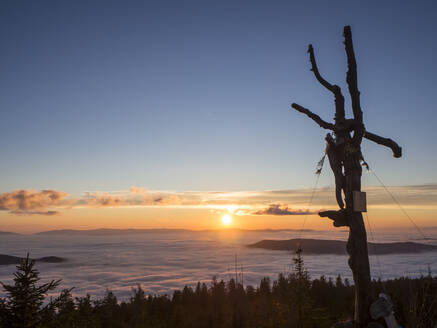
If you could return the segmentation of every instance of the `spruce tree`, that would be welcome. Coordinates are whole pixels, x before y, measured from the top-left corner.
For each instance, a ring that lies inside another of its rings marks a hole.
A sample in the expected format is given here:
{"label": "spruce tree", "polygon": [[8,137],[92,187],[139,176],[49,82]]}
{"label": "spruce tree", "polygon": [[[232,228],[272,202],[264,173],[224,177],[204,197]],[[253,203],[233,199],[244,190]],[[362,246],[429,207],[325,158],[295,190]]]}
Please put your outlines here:
{"label": "spruce tree", "polygon": [[44,299],[48,292],[56,288],[61,280],[53,280],[48,283],[36,286],[40,279],[38,270],[34,268],[35,261],[29,258],[29,253],[17,267],[17,272],[14,273],[14,284],[8,285],[0,282],[6,294],[4,305],[5,318],[2,319],[4,327],[19,328],[35,328],[42,327],[42,319],[47,306],[43,307]]}
{"label": "spruce tree", "polygon": [[295,326],[300,328],[304,327],[304,324],[309,306],[310,301],[309,296],[310,278],[307,270],[305,269],[304,262],[302,255],[302,250],[300,247],[296,250],[296,254],[293,259],[294,265],[294,274],[292,277],[295,283],[293,299],[294,301],[294,315],[296,319],[296,322]]}

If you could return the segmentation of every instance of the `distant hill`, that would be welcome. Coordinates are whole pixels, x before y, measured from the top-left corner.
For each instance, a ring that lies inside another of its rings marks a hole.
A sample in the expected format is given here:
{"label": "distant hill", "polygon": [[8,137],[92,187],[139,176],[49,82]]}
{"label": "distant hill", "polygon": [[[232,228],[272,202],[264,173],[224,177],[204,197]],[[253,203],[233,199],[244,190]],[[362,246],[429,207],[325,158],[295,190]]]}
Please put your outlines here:
{"label": "distant hill", "polygon": [[[263,240],[253,244],[246,245],[251,248],[259,248],[271,250],[287,250],[296,251],[299,241],[304,254],[313,254],[320,255],[327,254],[346,255],[346,241],[309,239],[290,239],[288,240]],[[379,254],[377,255],[390,254],[417,253],[423,252],[437,251],[437,246],[423,244],[412,242],[397,242],[393,243],[368,243],[369,254]]]}
{"label": "distant hill", "polygon": [[[0,254],[0,265],[2,265],[19,264],[24,258],[13,256],[8,255]],[[49,257],[45,257],[34,259],[38,262],[51,263],[58,263],[66,261],[66,259],[60,257],[52,256],[47,256]]]}
{"label": "distant hill", "polygon": [[178,232],[189,231],[191,230],[179,229],[105,229],[101,229],[81,230],[68,229],[60,230],[53,230],[36,233],[38,235],[66,235],[64,234],[73,235],[108,235],[131,234],[138,234],[150,232]]}
{"label": "distant hill", "polygon": [[12,232],[0,231],[0,235],[20,235],[18,233]]}
{"label": "distant hill", "polygon": [[[56,230],[44,231],[35,234],[40,235],[104,235],[109,235],[132,234],[168,232],[217,232],[224,231],[257,232],[284,232],[299,231],[301,230],[285,229],[280,229],[276,230],[272,229],[252,230],[244,229],[215,229],[201,230],[179,229],[112,229],[100,228],[102,229],[78,230],[72,229]],[[315,230],[307,229],[302,232],[308,232]]]}

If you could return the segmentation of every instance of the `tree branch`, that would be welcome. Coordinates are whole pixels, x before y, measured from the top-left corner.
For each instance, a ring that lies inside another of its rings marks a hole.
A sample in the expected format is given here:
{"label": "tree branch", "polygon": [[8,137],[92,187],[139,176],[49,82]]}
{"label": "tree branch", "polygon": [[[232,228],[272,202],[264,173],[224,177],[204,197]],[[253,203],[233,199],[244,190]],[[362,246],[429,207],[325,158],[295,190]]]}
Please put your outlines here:
{"label": "tree branch", "polygon": [[362,124],[363,121],[362,112],[360,105],[360,93],[358,89],[357,82],[357,68],[355,56],[353,46],[352,39],[352,35],[350,26],[344,26],[344,40],[345,48],[347,56],[348,68],[346,79],[348,85],[349,91],[351,97],[352,109],[354,117],[358,124]]}
{"label": "tree branch", "polygon": [[306,115],[314,121],[321,127],[325,129],[333,130],[335,129],[334,124],[329,123],[320,118],[319,116],[313,113],[308,109],[301,106],[295,103],[294,103],[290,106],[293,108],[299,112],[300,112]]}
{"label": "tree branch", "polygon": [[344,102],[344,98],[341,92],[341,88],[337,85],[333,85],[328,82],[321,76],[317,66],[316,60],[315,59],[314,50],[311,43],[308,48],[308,52],[310,56],[310,60],[312,67],[311,72],[312,70],[314,74],[319,83],[323,85],[327,89],[334,94],[335,100],[335,121],[342,120],[345,118]]}
{"label": "tree branch", "polygon": [[344,210],[332,211],[334,210],[328,210],[330,211],[325,211],[319,212],[319,216],[322,217],[327,217],[335,222],[332,224],[336,227],[349,226],[348,219],[346,215],[346,211]]}
{"label": "tree branch", "polygon": [[[392,140],[388,138],[381,137],[375,134],[366,131],[364,135],[365,138],[378,144],[383,145],[389,148],[393,151],[393,156],[399,159],[402,155],[402,149],[397,143]],[[315,122],[322,128],[334,131],[336,130],[335,125],[327,122],[322,119],[318,115],[313,113],[308,109],[301,106],[295,103],[290,106],[299,112],[305,114]],[[353,120],[349,120],[351,125],[355,122]]]}
{"label": "tree branch", "polygon": [[319,82],[321,84],[330,91],[333,92],[333,85],[328,82],[320,75],[315,58],[314,54],[314,50],[312,45],[310,44],[308,47],[308,51],[310,58],[310,60],[312,67],[311,71],[313,72],[316,78]]}
{"label": "tree branch", "polygon": [[402,155],[402,148],[394,141],[388,138],[381,137],[375,134],[366,131],[364,135],[365,138],[378,144],[391,148],[394,157],[399,159]]}

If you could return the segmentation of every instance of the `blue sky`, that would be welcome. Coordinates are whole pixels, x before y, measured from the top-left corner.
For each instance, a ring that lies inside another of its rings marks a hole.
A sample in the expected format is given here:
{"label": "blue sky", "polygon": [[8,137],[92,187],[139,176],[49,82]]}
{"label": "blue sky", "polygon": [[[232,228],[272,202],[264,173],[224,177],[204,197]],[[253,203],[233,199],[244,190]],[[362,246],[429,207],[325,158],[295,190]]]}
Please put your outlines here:
{"label": "blue sky", "polygon": [[[369,131],[395,139],[404,149],[403,159],[393,159],[390,150],[367,141],[363,142],[364,156],[388,185],[426,184],[437,181],[436,164],[437,117],[435,96],[437,9],[432,1],[138,1],[1,1],[0,6],[0,82],[1,96],[0,145],[2,152],[0,163],[1,192],[24,188],[63,190],[73,194],[89,190],[115,191],[137,186],[158,190],[254,190],[306,188],[314,184],[314,168],[324,149],[324,131],[304,116],[289,109],[293,101],[313,110],[327,120],[333,118],[333,100],[330,94],[317,83],[311,72],[306,50],[309,43],[313,44],[321,73],[330,82],[340,84],[345,92],[346,61],[342,36],[343,25],[351,24],[358,65],[358,77],[365,123]],[[320,185],[333,185],[333,177],[326,166]],[[364,184],[377,185],[377,181],[365,175]]]}

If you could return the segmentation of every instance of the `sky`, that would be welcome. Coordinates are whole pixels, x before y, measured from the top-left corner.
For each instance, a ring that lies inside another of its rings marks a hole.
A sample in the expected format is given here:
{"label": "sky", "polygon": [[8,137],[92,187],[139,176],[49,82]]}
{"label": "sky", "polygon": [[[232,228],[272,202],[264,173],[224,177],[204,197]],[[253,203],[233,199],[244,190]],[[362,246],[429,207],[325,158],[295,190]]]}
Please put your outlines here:
{"label": "sky", "polygon": [[[306,215],[310,216],[309,224],[323,229],[330,225],[313,214],[322,207],[335,206],[334,197],[327,201],[321,195],[308,207],[308,198],[316,180],[314,169],[324,150],[324,131],[306,117],[290,109],[290,103],[296,102],[312,110],[328,121],[333,119],[333,97],[313,78],[306,50],[309,43],[313,44],[320,71],[325,78],[347,90],[345,82],[346,62],[342,35],[343,25],[351,25],[358,68],[358,83],[366,128],[371,132],[396,140],[403,148],[403,158],[394,159],[390,150],[365,140],[362,146],[365,159],[386,185],[390,185],[421,225],[433,227],[437,205],[436,140],[437,111],[434,90],[437,17],[436,4],[432,1],[82,1],[7,1],[0,2],[0,106],[1,110],[0,131],[0,230],[35,231],[58,228],[135,227],[180,227],[198,229],[218,227],[222,213],[234,214],[234,226],[246,228],[273,228],[298,227]],[[370,193],[377,204],[368,203],[381,226],[402,226],[405,222],[389,197],[384,205]],[[379,183],[372,174],[363,174],[363,185],[377,194],[381,191]],[[333,176],[326,165],[318,186],[327,190],[333,186]],[[253,194],[262,195],[255,203],[251,201]],[[346,98],[347,113],[350,117],[350,101]],[[212,195],[221,194],[220,205]],[[282,192],[288,197],[279,197],[273,191]]]}

